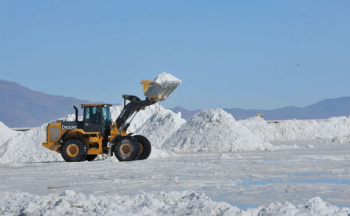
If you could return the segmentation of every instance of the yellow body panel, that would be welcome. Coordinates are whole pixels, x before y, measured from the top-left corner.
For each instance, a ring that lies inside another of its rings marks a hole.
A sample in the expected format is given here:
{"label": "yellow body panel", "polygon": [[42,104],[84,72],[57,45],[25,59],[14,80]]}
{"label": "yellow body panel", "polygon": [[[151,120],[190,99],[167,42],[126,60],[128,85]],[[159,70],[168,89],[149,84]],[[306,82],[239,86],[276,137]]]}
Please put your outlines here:
{"label": "yellow body panel", "polygon": [[[104,151],[102,147],[102,143],[103,137],[100,136],[98,132],[86,132],[81,129],[76,129],[67,133],[64,140],[74,137],[78,137],[85,142],[88,148],[87,154],[90,155],[104,154]],[[62,125],[60,121],[56,123],[52,123],[48,125],[47,130],[47,141],[41,144],[47,149],[61,153],[61,147],[62,145],[59,140],[63,133],[67,132],[67,129],[62,130]],[[118,135],[125,136],[129,135],[124,131],[120,133],[115,122],[111,125],[109,141],[111,141],[114,137]]]}
{"label": "yellow body panel", "polygon": [[[65,140],[73,137],[78,137],[85,142],[88,148],[88,150],[87,154],[90,155],[103,154],[104,152],[102,148],[102,143],[103,137],[100,136],[98,132],[86,132],[81,129],[77,129],[70,131],[67,135],[66,133]],[[68,130],[62,130],[62,126],[61,122],[56,122],[58,123],[52,123],[48,125],[47,130],[47,141],[41,144],[47,149],[61,153],[61,148],[62,144],[58,142],[63,133],[67,131]],[[119,134],[118,130],[116,129],[113,133]]]}
{"label": "yellow body panel", "polygon": [[123,136],[127,136],[128,134],[127,135],[126,131],[123,131],[120,133],[115,122],[113,122],[113,123],[110,127],[110,136],[109,140],[111,141],[114,137],[119,135]]}
{"label": "yellow body panel", "polygon": [[61,145],[59,143],[55,142],[46,142],[42,143],[42,145],[50,150],[55,151],[59,153],[61,153]]}

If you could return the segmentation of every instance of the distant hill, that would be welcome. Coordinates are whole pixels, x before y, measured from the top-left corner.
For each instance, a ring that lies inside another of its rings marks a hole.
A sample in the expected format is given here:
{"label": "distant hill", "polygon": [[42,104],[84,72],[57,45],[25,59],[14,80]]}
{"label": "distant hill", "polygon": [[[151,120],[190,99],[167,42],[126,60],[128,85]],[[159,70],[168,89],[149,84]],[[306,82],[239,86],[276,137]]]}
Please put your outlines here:
{"label": "distant hill", "polygon": [[[267,120],[274,120],[297,119],[324,119],[332,117],[343,116],[350,116],[350,97],[339,97],[341,98],[329,99],[323,100],[319,102],[309,106],[303,107],[305,108],[293,107],[294,106],[270,110],[259,109],[249,110],[242,109],[238,108],[225,108],[224,110],[229,113],[233,115],[236,120],[240,120],[249,118],[255,116],[259,113],[263,114],[263,118]],[[175,112],[181,111],[183,118],[187,119],[191,118],[191,117],[200,110],[190,111],[180,107],[177,107],[172,110]]]}
{"label": "distant hill", "polygon": [[189,119],[198,112],[201,111],[200,109],[192,111],[186,109],[181,107],[174,107],[176,108],[172,108],[171,110],[176,113],[181,112],[181,116],[182,118],[187,120]]}
{"label": "distant hill", "polygon": [[30,127],[39,126],[46,122],[59,118],[68,116],[67,115],[75,112],[72,106],[76,105],[79,109],[79,105],[85,103],[92,103],[86,100],[81,100],[70,97],[56,96],[50,95],[40,92],[31,90],[16,83],[3,80],[0,80],[0,99],[1,103],[0,110],[0,120],[9,127]]}

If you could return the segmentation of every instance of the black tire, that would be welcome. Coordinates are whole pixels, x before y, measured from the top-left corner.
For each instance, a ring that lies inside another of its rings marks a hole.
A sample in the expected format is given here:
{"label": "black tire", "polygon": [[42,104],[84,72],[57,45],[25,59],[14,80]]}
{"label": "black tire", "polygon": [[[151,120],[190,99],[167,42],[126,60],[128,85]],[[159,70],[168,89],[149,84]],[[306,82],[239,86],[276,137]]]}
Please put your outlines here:
{"label": "black tire", "polygon": [[151,152],[151,144],[149,140],[145,137],[141,135],[134,135],[136,136],[132,136],[136,138],[141,146],[141,153],[138,159],[138,160],[142,160],[146,159],[150,156]]}
{"label": "black tire", "polygon": [[89,161],[93,161],[97,156],[98,155],[87,155],[86,159],[85,160]]}
{"label": "black tire", "polygon": [[115,155],[119,161],[128,161],[137,160],[139,157],[141,148],[139,143],[137,139],[133,137],[129,136],[125,136],[127,137],[123,137],[116,141],[114,152]]}
{"label": "black tire", "polygon": [[71,139],[67,139],[63,144],[61,149],[61,153],[63,158],[66,162],[77,162],[84,161],[87,156],[87,147],[86,145],[81,139],[77,138],[69,138]]}

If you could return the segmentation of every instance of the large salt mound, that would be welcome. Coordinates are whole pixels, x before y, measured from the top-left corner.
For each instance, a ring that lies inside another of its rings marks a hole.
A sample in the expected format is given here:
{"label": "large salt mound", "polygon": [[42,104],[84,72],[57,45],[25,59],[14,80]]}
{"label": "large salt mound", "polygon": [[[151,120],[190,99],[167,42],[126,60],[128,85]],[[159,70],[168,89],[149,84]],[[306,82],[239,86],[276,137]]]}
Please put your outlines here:
{"label": "large salt mound", "polygon": [[[156,104],[155,104],[145,108],[145,109],[138,112],[135,117],[132,121],[129,128],[128,129],[129,131],[134,132],[142,125],[154,114],[160,111],[160,105]],[[117,105],[119,106],[114,106],[110,107],[112,120],[115,121],[123,109],[124,105]]]}
{"label": "large salt mound", "polygon": [[46,136],[46,124],[41,127],[35,128],[28,131],[20,133],[16,136],[4,143],[0,148],[0,163],[17,163],[40,162],[59,161],[63,161],[61,155],[55,152],[51,151],[47,149],[42,146],[42,142],[45,142]]}
{"label": "large salt mound", "polygon": [[160,110],[152,115],[136,132],[136,134],[140,134],[146,137],[150,140],[152,147],[160,148],[166,139],[167,139],[187,121],[181,118],[181,113],[176,114],[170,110],[165,109],[162,107],[160,107]]}
{"label": "large salt mound", "polygon": [[86,195],[81,193],[77,193],[71,190],[67,190],[59,195],[51,194],[49,195],[39,196],[21,192],[0,192],[0,214],[3,215],[224,215],[222,216],[234,215],[258,216],[277,215],[350,215],[350,208],[341,208],[334,206],[318,197],[310,199],[307,203],[296,206],[288,202],[284,203],[275,202],[267,206],[263,206],[243,210],[223,202],[219,202],[213,201],[203,193],[189,190],[178,192],[177,191],[165,193],[161,192],[153,194],[139,193],[133,196],[106,195],[102,196]]}
{"label": "large salt mound", "polygon": [[221,109],[212,109],[208,110],[204,110],[195,115],[176,132],[164,142],[162,148],[173,150],[179,152],[208,151],[214,151],[216,152],[225,151],[261,150],[271,148],[271,144],[262,140],[251,132],[251,131],[244,127],[239,123],[229,114]]}
{"label": "large salt mound", "polygon": [[13,131],[13,130],[9,128],[4,124],[0,121],[0,145],[1,145],[6,141],[12,137],[16,136],[19,132]]}
{"label": "large salt mound", "polygon": [[281,133],[277,131],[275,123],[270,123],[266,122],[263,118],[259,117],[252,117],[245,120],[240,120],[239,123],[241,123],[244,127],[248,128],[251,132],[259,137],[264,140],[269,142],[272,141],[279,140],[283,140],[283,137]]}
{"label": "large salt mound", "polygon": [[240,121],[240,123],[246,127],[259,137],[266,141],[280,141],[303,140],[321,140],[337,142],[344,142],[349,141],[350,131],[350,119],[347,117],[334,117],[329,119],[321,120],[286,120],[280,121],[273,123],[268,123],[260,117],[254,117],[249,119]]}

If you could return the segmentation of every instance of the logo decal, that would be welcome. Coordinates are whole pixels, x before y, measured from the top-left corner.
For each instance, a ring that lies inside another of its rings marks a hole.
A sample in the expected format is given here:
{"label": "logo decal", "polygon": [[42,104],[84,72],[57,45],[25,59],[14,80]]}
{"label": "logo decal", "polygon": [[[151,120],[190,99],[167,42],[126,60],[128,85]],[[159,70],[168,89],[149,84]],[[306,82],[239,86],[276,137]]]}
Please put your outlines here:
{"label": "logo decal", "polygon": [[77,129],[77,126],[68,126],[62,125],[62,130],[70,129],[74,129],[72,130]]}

